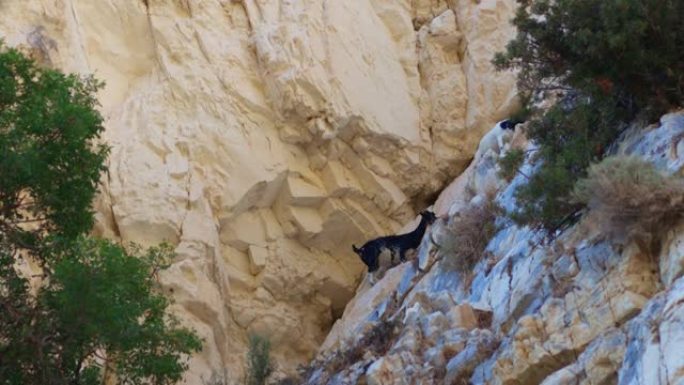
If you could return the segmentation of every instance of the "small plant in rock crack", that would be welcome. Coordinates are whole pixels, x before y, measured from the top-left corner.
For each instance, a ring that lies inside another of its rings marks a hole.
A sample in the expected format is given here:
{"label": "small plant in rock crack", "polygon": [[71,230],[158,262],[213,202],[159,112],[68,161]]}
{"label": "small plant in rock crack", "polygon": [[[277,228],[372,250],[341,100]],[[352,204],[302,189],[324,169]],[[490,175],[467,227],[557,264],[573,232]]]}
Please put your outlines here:
{"label": "small plant in rock crack", "polygon": [[247,372],[245,381],[246,385],[265,385],[268,378],[272,373],[275,368],[270,356],[270,351],[271,347],[270,342],[267,338],[257,335],[250,335],[249,340],[249,349],[247,355]]}
{"label": "small plant in rock crack", "polygon": [[382,356],[389,350],[396,336],[398,319],[388,320],[383,319],[375,323],[350,349],[343,351],[337,351],[331,355],[331,359],[325,364],[327,373],[335,373],[359,361],[363,360],[364,356],[368,351],[378,356]]}

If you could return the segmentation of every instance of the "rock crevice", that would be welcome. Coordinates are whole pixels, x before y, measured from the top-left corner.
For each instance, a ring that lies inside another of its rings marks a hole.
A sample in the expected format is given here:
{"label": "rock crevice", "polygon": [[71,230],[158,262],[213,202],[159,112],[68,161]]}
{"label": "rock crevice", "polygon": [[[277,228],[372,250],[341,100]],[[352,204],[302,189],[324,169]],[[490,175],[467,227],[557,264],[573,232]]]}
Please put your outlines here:
{"label": "rock crevice", "polygon": [[[435,265],[424,274],[406,264],[388,270],[374,286],[364,283],[326,339],[304,380],[308,384],[476,384],[499,385],[541,384],[545,385],[610,384],[675,384],[683,381],[684,359],[674,349],[683,341],[684,281],[679,236],[682,224],[673,226],[656,251],[640,249],[638,242],[608,237],[592,224],[593,216],[587,215],[581,221],[544,243],[529,229],[506,224],[490,240],[480,260],[471,271],[454,271],[447,259],[456,257],[451,251],[425,239],[418,251],[418,266]],[[519,175],[509,182],[498,179],[495,160],[503,154],[501,149],[476,155],[476,161],[441,194],[434,208],[444,218],[436,222],[430,231],[443,241],[449,230],[447,221],[457,218],[463,208],[484,200],[492,185],[499,189],[495,201],[505,208],[514,205],[513,192],[523,181],[524,175]],[[615,149],[616,153],[640,157],[654,164],[663,174],[680,175],[683,169],[680,156],[662,143],[677,143],[684,129],[683,111],[662,116],[659,124],[645,128],[633,126]],[[329,369],[351,349],[363,349],[364,336],[370,326],[391,315],[392,309],[404,309],[406,314],[392,328],[392,338],[385,349],[349,362],[336,370]],[[404,293],[396,304],[390,300],[392,292]]]}
{"label": "rock crevice", "polygon": [[8,45],[22,47],[43,64],[69,72],[92,74],[107,83],[99,95],[106,128],[104,139],[112,148],[97,207],[96,235],[149,246],[166,240],[176,246],[177,258],[163,277],[164,288],[175,297],[174,310],[206,340],[204,351],[192,359],[188,382],[194,384],[216,372],[241,378],[248,333],[261,333],[273,340],[274,356],[284,372],[310,359],[356,289],[364,269],[348,245],[399,230],[446,183],[466,167],[484,130],[516,107],[513,75],[494,73],[490,61],[492,53],[503,48],[512,33],[513,0],[461,1],[426,0],[294,1],[284,0],[200,1],[123,0],[117,1],[38,0],[1,2],[0,32]]}

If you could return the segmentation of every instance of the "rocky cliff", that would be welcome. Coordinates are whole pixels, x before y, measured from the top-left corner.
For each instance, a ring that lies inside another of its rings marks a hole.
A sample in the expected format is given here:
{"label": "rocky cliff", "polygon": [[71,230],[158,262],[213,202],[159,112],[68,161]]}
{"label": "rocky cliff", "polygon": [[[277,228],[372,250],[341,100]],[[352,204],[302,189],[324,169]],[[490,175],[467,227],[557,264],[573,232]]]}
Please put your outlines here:
{"label": "rocky cliff", "polygon": [[[491,189],[498,189],[494,200],[509,210],[514,206],[513,192],[524,181],[533,164],[524,164],[522,172],[509,182],[498,178],[496,161],[502,152],[490,150],[476,155],[476,161],[438,198],[435,208],[443,217],[424,238],[415,264],[406,263],[388,270],[380,281],[372,286],[365,282],[329,335],[305,376],[306,384],[366,384],[370,385],[409,384],[573,385],[582,384],[659,385],[684,383],[684,222],[675,225],[659,236],[660,243],[653,248],[646,248],[627,238],[608,236],[594,226],[590,215],[547,242],[540,234],[497,219],[500,225],[472,270],[460,271],[452,266],[454,254],[444,246],[451,236],[449,224],[470,206],[482,201]],[[664,115],[658,124],[627,129],[612,153],[639,157],[651,163],[665,175],[684,175],[684,111]],[[513,143],[530,150],[533,145],[513,136]]]}
{"label": "rocky cliff", "polygon": [[501,49],[513,32],[508,22],[513,12],[514,0],[365,0],[343,1],[311,0],[0,0],[0,35],[8,45],[21,47],[44,65],[82,74],[93,74],[107,84],[99,96],[106,121],[105,141],[113,147],[97,208],[96,234],[119,240],[149,245],[165,241],[175,245],[178,257],[163,277],[163,287],[175,300],[174,310],[204,338],[204,350],[192,360],[187,382],[197,384],[216,370],[233,379],[241,376],[247,333],[259,333],[271,338],[279,367],[287,371],[311,358],[355,291],[364,269],[349,246],[376,235],[396,231],[467,165],[482,134],[516,106],[513,76],[492,71],[491,54]]}

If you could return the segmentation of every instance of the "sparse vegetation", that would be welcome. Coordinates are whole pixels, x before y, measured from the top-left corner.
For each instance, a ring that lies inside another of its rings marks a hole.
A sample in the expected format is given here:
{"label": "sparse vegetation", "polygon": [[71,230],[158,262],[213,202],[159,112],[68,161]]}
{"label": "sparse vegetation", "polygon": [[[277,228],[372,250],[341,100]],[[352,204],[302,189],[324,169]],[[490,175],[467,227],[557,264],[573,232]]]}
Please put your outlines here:
{"label": "sparse vegetation", "polygon": [[572,221],[574,213],[578,212],[582,205],[569,199],[576,180],[586,175],[586,168],[593,162],[600,160],[606,148],[618,133],[620,119],[615,116],[611,106],[597,101],[591,102],[586,97],[575,101],[569,106],[558,104],[545,113],[541,118],[532,120],[528,125],[528,134],[538,146],[538,150],[531,155],[542,163],[536,170],[516,192],[515,196],[518,204],[518,209],[511,213],[511,217],[516,223],[546,229],[550,233]]}
{"label": "sparse vegetation", "polygon": [[245,382],[246,385],[265,385],[266,381],[273,371],[274,367],[270,356],[270,342],[268,339],[258,335],[250,335],[249,340],[249,349],[247,355],[247,372]]}
{"label": "sparse vegetation", "polygon": [[457,271],[467,278],[472,274],[472,270],[479,261],[486,257],[486,246],[497,231],[496,218],[504,212],[495,201],[495,193],[492,191],[487,194],[481,203],[470,205],[450,219],[446,225],[447,233],[440,241],[440,250],[444,256],[442,264],[446,269]]}
{"label": "sparse vegetation", "polygon": [[[505,53],[497,54],[494,63],[500,69],[518,69],[518,85],[527,110],[532,111],[527,136],[539,145],[534,157],[539,163],[527,184],[518,191],[516,198],[520,209],[511,216],[519,224],[540,228],[552,233],[575,219],[582,202],[572,201],[570,195],[578,179],[585,177],[588,165],[597,162],[605,155],[605,150],[626,124],[638,118],[653,119],[669,109],[682,105],[684,98],[684,51],[678,49],[684,42],[684,30],[680,27],[684,12],[684,3],[677,1],[643,0],[517,0],[520,6],[513,22],[519,31],[517,37],[510,42]],[[549,94],[558,96],[558,103],[547,111],[534,110],[534,100]],[[514,175],[511,169],[519,160],[519,154],[513,154],[501,163],[504,176]]]}
{"label": "sparse vegetation", "polygon": [[588,176],[577,183],[573,194],[576,200],[585,204],[593,211],[592,219],[597,222],[608,235],[618,233],[650,243],[658,240],[658,235],[666,228],[684,215],[684,178],[676,176],[666,176],[656,170],[652,164],[639,158],[623,156],[616,156],[607,158],[589,168]]}
{"label": "sparse vegetation", "polygon": [[352,348],[338,355],[330,364],[330,372],[334,373],[350,365],[363,359],[365,352],[371,352],[378,356],[384,355],[389,349],[396,336],[397,330],[397,320],[387,320],[383,319],[374,324],[359,340]]}
{"label": "sparse vegetation", "polygon": [[324,358],[311,362],[308,366],[301,369],[300,376],[305,379],[311,378],[313,373],[320,372],[324,373],[322,378],[317,378],[322,383],[326,383],[330,375],[341,371],[361,361],[364,361],[366,355],[377,357],[384,356],[389,350],[396,339],[401,318],[396,316],[390,320],[387,311],[381,319],[372,324],[354,344],[345,350],[337,350],[329,354]]}

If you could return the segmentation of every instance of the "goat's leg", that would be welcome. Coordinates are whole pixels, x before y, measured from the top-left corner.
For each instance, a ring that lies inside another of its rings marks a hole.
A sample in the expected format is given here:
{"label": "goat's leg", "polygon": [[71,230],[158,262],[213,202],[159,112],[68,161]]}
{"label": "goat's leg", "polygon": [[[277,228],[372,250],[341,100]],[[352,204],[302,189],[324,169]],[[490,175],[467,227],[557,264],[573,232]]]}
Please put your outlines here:
{"label": "goat's leg", "polygon": [[391,258],[390,265],[393,266],[395,265],[395,260],[398,250],[399,252],[398,248],[394,247],[390,248],[390,254]]}
{"label": "goat's leg", "polygon": [[400,262],[404,263],[406,259],[405,256],[407,250],[403,248],[399,250],[401,251],[400,252],[399,256],[400,258]]}
{"label": "goat's leg", "polygon": [[504,142],[503,138],[504,134],[499,134],[501,135],[497,135],[497,143],[498,147],[497,152],[497,157],[502,155],[502,154],[504,151]]}

